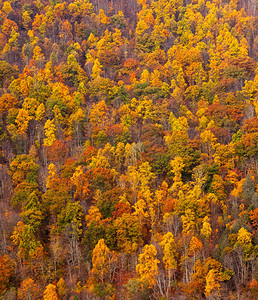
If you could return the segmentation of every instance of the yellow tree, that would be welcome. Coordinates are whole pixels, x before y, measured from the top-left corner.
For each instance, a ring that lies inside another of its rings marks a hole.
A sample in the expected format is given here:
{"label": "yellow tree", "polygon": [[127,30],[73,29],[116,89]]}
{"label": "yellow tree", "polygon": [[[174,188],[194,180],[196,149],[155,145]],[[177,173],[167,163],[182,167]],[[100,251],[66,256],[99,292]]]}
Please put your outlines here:
{"label": "yellow tree", "polygon": [[112,35],[113,40],[113,44],[116,44],[114,45],[118,47],[122,46],[123,42],[122,33],[119,29],[115,29],[115,31]]}
{"label": "yellow tree", "polygon": [[45,107],[43,103],[41,103],[37,108],[35,112],[35,119],[37,120],[41,120],[43,117],[45,113]]}
{"label": "yellow tree", "polygon": [[58,300],[58,296],[56,291],[57,289],[56,285],[50,284],[46,287],[46,288],[44,292],[43,299],[44,300]]}
{"label": "yellow tree", "polygon": [[99,210],[96,206],[95,207],[94,205],[89,208],[88,213],[85,217],[86,223],[88,227],[94,222],[97,222],[95,223],[100,224],[102,221],[102,216]]}
{"label": "yellow tree", "polygon": [[84,17],[90,14],[93,10],[93,4],[88,0],[76,0],[69,4],[69,11],[75,19],[77,18]]}
{"label": "yellow tree", "polygon": [[[92,260],[92,268],[90,272],[90,276],[87,282],[88,287],[90,292],[95,293],[98,297],[99,293],[103,293],[107,295],[113,294],[112,289],[112,285],[114,278],[116,267],[117,258],[115,253],[109,250],[105,243],[104,239],[100,239],[96,245],[93,251]],[[95,286],[101,285],[102,291],[97,290]]]}
{"label": "yellow tree", "polygon": [[182,187],[183,184],[182,179],[182,171],[185,166],[185,165],[182,158],[180,156],[176,156],[170,163],[172,168],[172,172],[174,173],[174,180],[173,184],[171,188],[173,190],[178,191],[179,188]]}
{"label": "yellow tree", "polygon": [[18,300],[22,300],[37,299],[39,295],[39,288],[32,278],[25,278],[27,279],[23,280],[19,288],[18,289]]}
{"label": "yellow tree", "polygon": [[238,232],[237,235],[231,234],[228,239],[232,241],[231,243],[233,246],[233,252],[236,256],[235,261],[237,261],[238,267],[237,265],[238,271],[235,277],[239,284],[244,284],[246,281],[248,277],[248,270],[255,260],[255,256],[254,255],[255,249],[252,244],[252,234],[249,232],[243,227],[241,227]]}
{"label": "yellow tree", "polygon": [[175,247],[176,245],[174,240],[174,236],[170,231],[163,236],[161,241],[160,244],[163,249],[163,261],[166,269],[172,271],[170,270],[175,270],[177,266],[177,263],[175,259],[176,255],[176,251]]}
{"label": "yellow tree", "polygon": [[208,216],[205,216],[203,220],[203,223],[201,231],[201,235],[205,237],[206,239],[210,238],[211,234],[212,234],[212,230],[209,220]]}
{"label": "yellow tree", "polygon": [[153,198],[153,193],[151,190],[151,184],[156,175],[151,171],[151,167],[149,162],[143,162],[138,168],[138,169],[134,166],[128,166],[128,181],[130,182],[132,189],[134,193],[133,196],[137,201],[134,206],[135,214],[138,215],[141,224],[143,218],[148,218],[149,216],[152,230],[152,235],[154,229],[158,214],[158,205],[157,198]]}
{"label": "yellow tree", "polygon": [[19,112],[15,121],[17,124],[18,130],[16,131],[20,134],[25,134],[28,128],[29,120],[30,122],[31,118],[28,111],[22,108],[22,109],[19,110]]}
{"label": "yellow tree", "polygon": [[108,24],[110,23],[110,19],[108,17],[105,13],[103,9],[100,9],[99,12],[99,16],[98,14],[99,21],[103,24]]}
{"label": "yellow tree", "polygon": [[138,259],[138,263],[136,267],[136,271],[140,281],[142,285],[147,284],[149,288],[151,288],[155,286],[157,282],[156,283],[156,278],[158,274],[158,264],[160,261],[156,258],[157,252],[155,246],[151,244],[152,245],[146,245],[143,249],[143,253],[140,254]]}
{"label": "yellow tree", "polygon": [[209,158],[212,154],[214,154],[216,148],[219,144],[217,143],[217,139],[213,133],[209,130],[204,130],[200,135],[200,140],[201,138],[203,152],[206,152],[208,155]]}
{"label": "yellow tree", "polygon": [[206,277],[205,295],[209,298],[211,296],[212,298],[210,299],[213,299],[219,296],[220,284],[218,278],[218,274],[217,270],[213,269],[211,269],[208,273]]}
{"label": "yellow tree", "polygon": [[27,31],[28,29],[30,21],[31,23],[31,18],[29,13],[28,11],[24,11],[22,14],[22,18],[24,29],[25,27]]}
{"label": "yellow tree", "polygon": [[5,1],[3,4],[2,11],[7,15],[13,10],[11,5],[9,1]]}
{"label": "yellow tree", "polygon": [[240,244],[244,245],[246,244],[250,244],[252,240],[252,238],[251,240],[252,234],[248,232],[245,228],[242,227],[238,232],[237,236],[237,240]]}
{"label": "yellow tree", "polygon": [[102,73],[102,68],[103,68],[98,59],[96,58],[94,61],[94,63],[92,68],[92,72],[91,76],[93,80],[94,79],[101,75]]}
{"label": "yellow tree", "polygon": [[171,278],[177,267],[177,263],[176,258],[177,254],[176,250],[176,246],[174,238],[174,236],[171,232],[167,232],[162,238],[160,245],[162,247],[163,251],[163,261],[166,271],[167,285],[166,283],[165,294],[168,299],[169,297],[169,292],[171,284]]}
{"label": "yellow tree", "polygon": [[50,165],[49,163],[48,170],[48,176],[46,184],[46,187],[49,189],[54,188],[57,181],[58,181],[58,177],[56,172],[56,168],[54,164],[52,162]]}
{"label": "yellow tree", "polygon": [[47,120],[44,126],[45,134],[46,138],[44,140],[44,146],[51,146],[54,142],[56,139],[55,133],[56,129],[55,125],[53,120]]}
{"label": "yellow tree", "polygon": [[150,75],[147,69],[144,69],[141,74],[140,81],[140,83],[148,82],[150,78]]}

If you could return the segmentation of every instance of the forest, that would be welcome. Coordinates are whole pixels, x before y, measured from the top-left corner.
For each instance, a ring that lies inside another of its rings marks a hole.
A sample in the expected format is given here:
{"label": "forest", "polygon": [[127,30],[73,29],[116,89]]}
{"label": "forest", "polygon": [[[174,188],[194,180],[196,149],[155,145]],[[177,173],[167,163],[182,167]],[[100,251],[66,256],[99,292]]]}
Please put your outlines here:
{"label": "forest", "polygon": [[0,300],[80,300],[163,300],[206,299],[211,300],[258,299],[258,125],[257,22],[255,0],[5,0],[0,0]]}

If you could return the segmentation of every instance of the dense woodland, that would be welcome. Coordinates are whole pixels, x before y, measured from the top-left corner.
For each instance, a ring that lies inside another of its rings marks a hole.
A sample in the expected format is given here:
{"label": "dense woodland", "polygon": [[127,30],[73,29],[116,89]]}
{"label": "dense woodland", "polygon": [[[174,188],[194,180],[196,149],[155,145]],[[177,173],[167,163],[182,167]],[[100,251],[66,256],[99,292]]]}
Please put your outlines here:
{"label": "dense woodland", "polygon": [[257,299],[258,282],[258,206],[258,160],[258,80],[256,59],[257,35],[256,0],[102,0],[0,0],[0,299],[119,299]]}

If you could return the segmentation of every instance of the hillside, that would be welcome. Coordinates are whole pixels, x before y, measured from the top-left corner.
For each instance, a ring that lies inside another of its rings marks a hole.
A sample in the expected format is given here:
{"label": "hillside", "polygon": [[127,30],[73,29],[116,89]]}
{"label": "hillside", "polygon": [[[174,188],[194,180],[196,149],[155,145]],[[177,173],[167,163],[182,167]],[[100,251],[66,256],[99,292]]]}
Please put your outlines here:
{"label": "hillside", "polygon": [[0,299],[133,299],[256,299],[258,295],[257,229],[258,225],[258,126],[257,23],[255,0],[91,0],[0,0]]}

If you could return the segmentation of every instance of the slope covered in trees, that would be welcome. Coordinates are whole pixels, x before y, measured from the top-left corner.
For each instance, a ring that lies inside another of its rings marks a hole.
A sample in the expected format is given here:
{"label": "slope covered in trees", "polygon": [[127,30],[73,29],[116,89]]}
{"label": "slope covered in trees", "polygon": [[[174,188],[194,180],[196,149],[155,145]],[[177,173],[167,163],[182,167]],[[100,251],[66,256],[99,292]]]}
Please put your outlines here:
{"label": "slope covered in trees", "polygon": [[129,0],[125,1],[73,0],[0,0],[0,264],[0,299],[256,299],[258,290],[257,235],[258,220],[257,171],[258,138],[257,67],[255,59],[257,41],[256,34],[255,1],[227,0]]}

